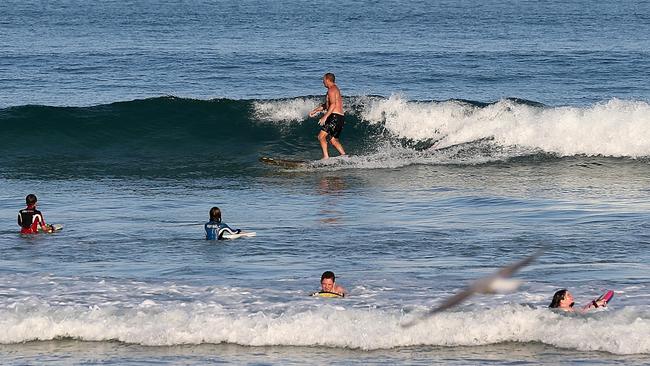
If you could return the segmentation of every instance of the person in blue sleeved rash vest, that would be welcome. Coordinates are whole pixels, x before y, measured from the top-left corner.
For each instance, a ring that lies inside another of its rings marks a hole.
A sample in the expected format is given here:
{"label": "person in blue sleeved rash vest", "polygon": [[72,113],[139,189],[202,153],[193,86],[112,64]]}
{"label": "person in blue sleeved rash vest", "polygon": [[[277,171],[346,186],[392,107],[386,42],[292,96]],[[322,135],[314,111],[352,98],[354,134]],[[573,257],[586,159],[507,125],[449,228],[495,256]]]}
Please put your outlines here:
{"label": "person in blue sleeved rash vest", "polygon": [[210,221],[205,224],[206,238],[208,240],[222,240],[224,233],[233,234],[237,234],[241,232],[240,228],[235,230],[231,228],[226,224],[221,221],[221,210],[217,207],[212,207],[209,214],[210,216]]}

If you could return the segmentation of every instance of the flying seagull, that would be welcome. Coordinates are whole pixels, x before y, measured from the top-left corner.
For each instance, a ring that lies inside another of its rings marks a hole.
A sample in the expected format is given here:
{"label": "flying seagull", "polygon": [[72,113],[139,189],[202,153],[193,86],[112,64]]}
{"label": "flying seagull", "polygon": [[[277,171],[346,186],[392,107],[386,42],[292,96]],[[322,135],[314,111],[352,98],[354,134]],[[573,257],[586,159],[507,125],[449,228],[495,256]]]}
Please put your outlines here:
{"label": "flying seagull", "polygon": [[402,327],[406,328],[410,327],[427,318],[437,313],[444,311],[457,305],[476,293],[484,294],[488,294],[512,292],[518,288],[521,282],[510,278],[515,272],[528,265],[542,254],[543,250],[541,249],[534,254],[514,263],[502,268],[498,271],[490,276],[479,279],[472,283],[466,288],[458,293],[450,297],[437,307],[416,318],[402,324]]}

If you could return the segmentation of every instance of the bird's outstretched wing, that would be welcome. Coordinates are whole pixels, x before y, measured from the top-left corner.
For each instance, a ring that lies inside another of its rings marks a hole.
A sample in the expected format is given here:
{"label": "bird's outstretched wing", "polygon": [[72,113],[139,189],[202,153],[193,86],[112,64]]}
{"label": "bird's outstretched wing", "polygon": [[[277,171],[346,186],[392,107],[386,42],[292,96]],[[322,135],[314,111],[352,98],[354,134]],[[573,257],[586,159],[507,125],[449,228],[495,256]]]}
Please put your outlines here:
{"label": "bird's outstretched wing", "polygon": [[446,310],[459,304],[471,296],[477,293],[487,294],[513,291],[517,289],[520,283],[517,280],[509,279],[515,272],[528,265],[542,254],[543,250],[541,249],[534,254],[514,263],[502,268],[495,273],[487,277],[482,278],[473,282],[466,288],[445,300],[439,305],[420,316],[402,324],[402,327],[410,327],[427,318],[435,314]]}

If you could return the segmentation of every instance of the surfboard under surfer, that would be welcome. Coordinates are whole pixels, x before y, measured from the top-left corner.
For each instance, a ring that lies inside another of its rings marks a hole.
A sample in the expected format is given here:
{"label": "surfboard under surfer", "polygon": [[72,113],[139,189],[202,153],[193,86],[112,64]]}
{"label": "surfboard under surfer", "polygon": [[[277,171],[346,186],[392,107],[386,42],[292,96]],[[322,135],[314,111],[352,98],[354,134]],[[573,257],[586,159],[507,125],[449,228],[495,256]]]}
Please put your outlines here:
{"label": "surfboard under surfer", "polygon": [[341,155],[346,155],[345,151],[339,140],[344,124],[344,116],[342,96],[340,90],[335,82],[335,75],[332,73],[326,73],[323,77],[323,85],[328,89],[326,97],[326,102],[312,110],[308,115],[312,118],[322,111],[325,114],[319,119],[319,123],[321,130],[317,137],[323,152],[323,159],[329,159],[328,146],[328,142],[332,144]]}

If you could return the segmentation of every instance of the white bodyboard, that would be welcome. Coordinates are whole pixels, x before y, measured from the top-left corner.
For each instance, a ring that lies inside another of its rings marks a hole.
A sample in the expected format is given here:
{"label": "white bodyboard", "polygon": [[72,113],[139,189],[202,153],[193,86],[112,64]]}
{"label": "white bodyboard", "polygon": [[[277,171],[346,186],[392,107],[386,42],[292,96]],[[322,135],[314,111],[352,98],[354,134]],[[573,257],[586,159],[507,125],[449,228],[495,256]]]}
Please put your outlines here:
{"label": "white bodyboard", "polygon": [[224,233],[222,236],[223,239],[236,239],[244,237],[254,237],[256,236],[256,232],[241,232],[238,234],[234,234]]}

